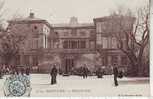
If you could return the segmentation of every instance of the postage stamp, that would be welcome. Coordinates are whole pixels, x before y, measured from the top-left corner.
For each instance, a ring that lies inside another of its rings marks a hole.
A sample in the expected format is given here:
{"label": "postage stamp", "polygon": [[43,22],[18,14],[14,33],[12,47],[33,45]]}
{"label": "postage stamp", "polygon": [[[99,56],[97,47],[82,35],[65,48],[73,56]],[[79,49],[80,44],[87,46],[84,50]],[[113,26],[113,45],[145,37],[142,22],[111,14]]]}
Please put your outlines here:
{"label": "postage stamp", "polygon": [[31,92],[30,84],[30,80],[27,76],[21,75],[11,75],[10,77],[6,78],[6,80],[4,84],[4,95],[8,97],[15,96],[13,97],[26,96],[30,96],[30,90]]}

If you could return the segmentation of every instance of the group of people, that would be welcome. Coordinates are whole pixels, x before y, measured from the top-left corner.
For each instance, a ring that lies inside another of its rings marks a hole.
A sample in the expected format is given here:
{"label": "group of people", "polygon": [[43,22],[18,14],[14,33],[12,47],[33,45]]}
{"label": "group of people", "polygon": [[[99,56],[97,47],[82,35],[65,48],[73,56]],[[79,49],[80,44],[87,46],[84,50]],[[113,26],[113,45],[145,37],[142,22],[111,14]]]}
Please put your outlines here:
{"label": "group of people", "polygon": [[97,78],[103,78],[104,72],[104,70],[103,69],[99,67],[96,71],[96,74]]}
{"label": "group of people", "polygon": [[13,69],[11,74],[13,74],[20,75],[18,74],[25,75],[30,75],[30,68],[28,67],[24,68],[17,68]]}
{"label": "group of people", "polygon": [[[51,85],[56,84],[57,83],[56,79],[58,71],[58,68],[57,70],[56,65],[53,65],[53,67],[50,72],[51,80]],[[81,70],[82,74],[81,72],[83,78],[85,78],[83,79],[87,78],[88,74],[88,69],[85,65],[84,68],[83,66]]]}
{"label": "group of people", "polygon": [[0,66],[1,67],[0,72],[0,79],[2,79],[2,76],[7,74],[11,74],[12,71],[14,67],[13,65],[4,65],[4,64]]}
{"label": "group of people", "polygon": [[12,65],[1,65],[0,73],[1,75],[10,74],[12,69],[14,69],[16,67]]}
{"label": "group of people", "polygon": [[[54,66],[53,64],[53,67],[50,72],[51,79],[51,83],[52,85],[57,83],[57,79],[56,81],[58,71],[55,64]],[[114,85],[117,86],[118,86],[118,80],[117,79],[119,76],[123,76],[123,74],[120,74],[123,72],[119,72],[117,66],[114,66],[113,69],[114,81]],[[88,69],[85,65],[83,68],[82,66],[82,76],[83,78],[87,78],[88,74]],[[102,78],[103,74],[104,76],[104,71],[102,69],[98,69],[96,72],[96,74],[98,78]]]}
{"label": "group of people", "polygon": [[30,67],[17,68],[19,67],[12,65],[1,65],[0,73],[0,77],[2,80],[3,75],[10,75],[8,74],[15,75],[20,75],[18,74],[25,75],[29,75],[30,73]]}
{"label": "group of people", "polygon": [[[29,75],[30,73],[30,69],[29,67],[23,68],[19,68],[21,69],[14,67],[16,66],[10,66],[12,65],[8,66],[2,67],[2,69],[0,69],[0,78],[2,78],[2,75],[9,74],[13,74],[20,75],[18,74],[25,75]],[[113,69],[114,81],[114,85],[117,86],[118,86],[118,81],[117,79],[123,76],[122,72],[119,72],[117,66],[114,66]],[[53,65],[53,67],[50,72],[51,79],[51,83],[52,85],[57,83],[56,79],[57,77],[58,69],[57,71],[56,65]],[[89,71],[86,65],[83,67],[82,68],[82,76],[84,79],[87,78],[88,74],[88,70]],[[98,70],[97,68],[96,74],[98,78],[102,78],[102,77],[104,73],[102,69],[100,67]]]}

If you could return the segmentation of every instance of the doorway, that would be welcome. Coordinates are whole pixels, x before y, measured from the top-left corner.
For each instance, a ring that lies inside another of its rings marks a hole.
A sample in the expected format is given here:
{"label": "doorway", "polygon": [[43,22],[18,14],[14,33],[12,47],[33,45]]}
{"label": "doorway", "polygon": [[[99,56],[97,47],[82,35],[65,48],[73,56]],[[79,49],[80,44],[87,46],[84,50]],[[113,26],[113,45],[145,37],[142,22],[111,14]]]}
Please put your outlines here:
{"label": "doorway", "polygon": [[65,61],[65,68],[64,72],[65,74],[69,74],[71,72],[72,68],[73,66],[74,68],[74,59],[72,58],[66,58]]}

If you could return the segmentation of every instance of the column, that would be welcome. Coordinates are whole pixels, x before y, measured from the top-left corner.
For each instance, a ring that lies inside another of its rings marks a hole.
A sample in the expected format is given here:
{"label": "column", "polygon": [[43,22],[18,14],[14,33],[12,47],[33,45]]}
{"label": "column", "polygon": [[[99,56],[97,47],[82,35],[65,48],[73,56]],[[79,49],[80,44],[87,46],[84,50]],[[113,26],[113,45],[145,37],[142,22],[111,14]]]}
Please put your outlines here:
{"label": "column", "polygon": [[69,39],[68,41],[68,49],[70,49],[71,48],[70,41]]}
{"label": "column", "polygon": [[80,48],[79,43],[79,39],[77,42],[77,48],[79,49]]}

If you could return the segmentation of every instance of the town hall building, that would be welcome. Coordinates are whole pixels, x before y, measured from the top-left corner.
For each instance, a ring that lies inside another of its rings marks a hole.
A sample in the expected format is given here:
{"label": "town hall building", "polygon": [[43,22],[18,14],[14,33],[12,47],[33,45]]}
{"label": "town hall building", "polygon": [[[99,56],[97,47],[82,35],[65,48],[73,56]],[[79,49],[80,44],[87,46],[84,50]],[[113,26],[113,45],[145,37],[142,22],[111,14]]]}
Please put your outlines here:
{"label": "town hall building", "polygon": [[58,24],[48,23],[46,20],[35,17],[34,13],[30,13],[30,15],[26,18],[21,18],[14,20],[10,20],[8,26],[7,31],[11,33],[16,33],[20,35],[24,35],[26,38],[24,42],[25,43],[21,45],[20,49],[20,53],[17,58],[15,62],[15,65],[22,65],[29,66],[36,72],[49,72],[53,65],[56,65],[58,69],[60,69],[63,73],[67,73],[71,72],[74,68],[77,68],[83,66],[87,66],[88,69],[92,71],[97,66],[105,66],[110,67],[114,64],[118,64],[117,65],[126,67],[128,65],[128,61],[126,57],[117,47],[117,43],[116,39],[113,35],[112,33],[106,33],[102,32],[103,27],[103,22],[107,22],[109,20],[104,21],[104,18],[95,18],[93,23],[79,23],[76,17],[71,17],[69,23],[62,24]]}

